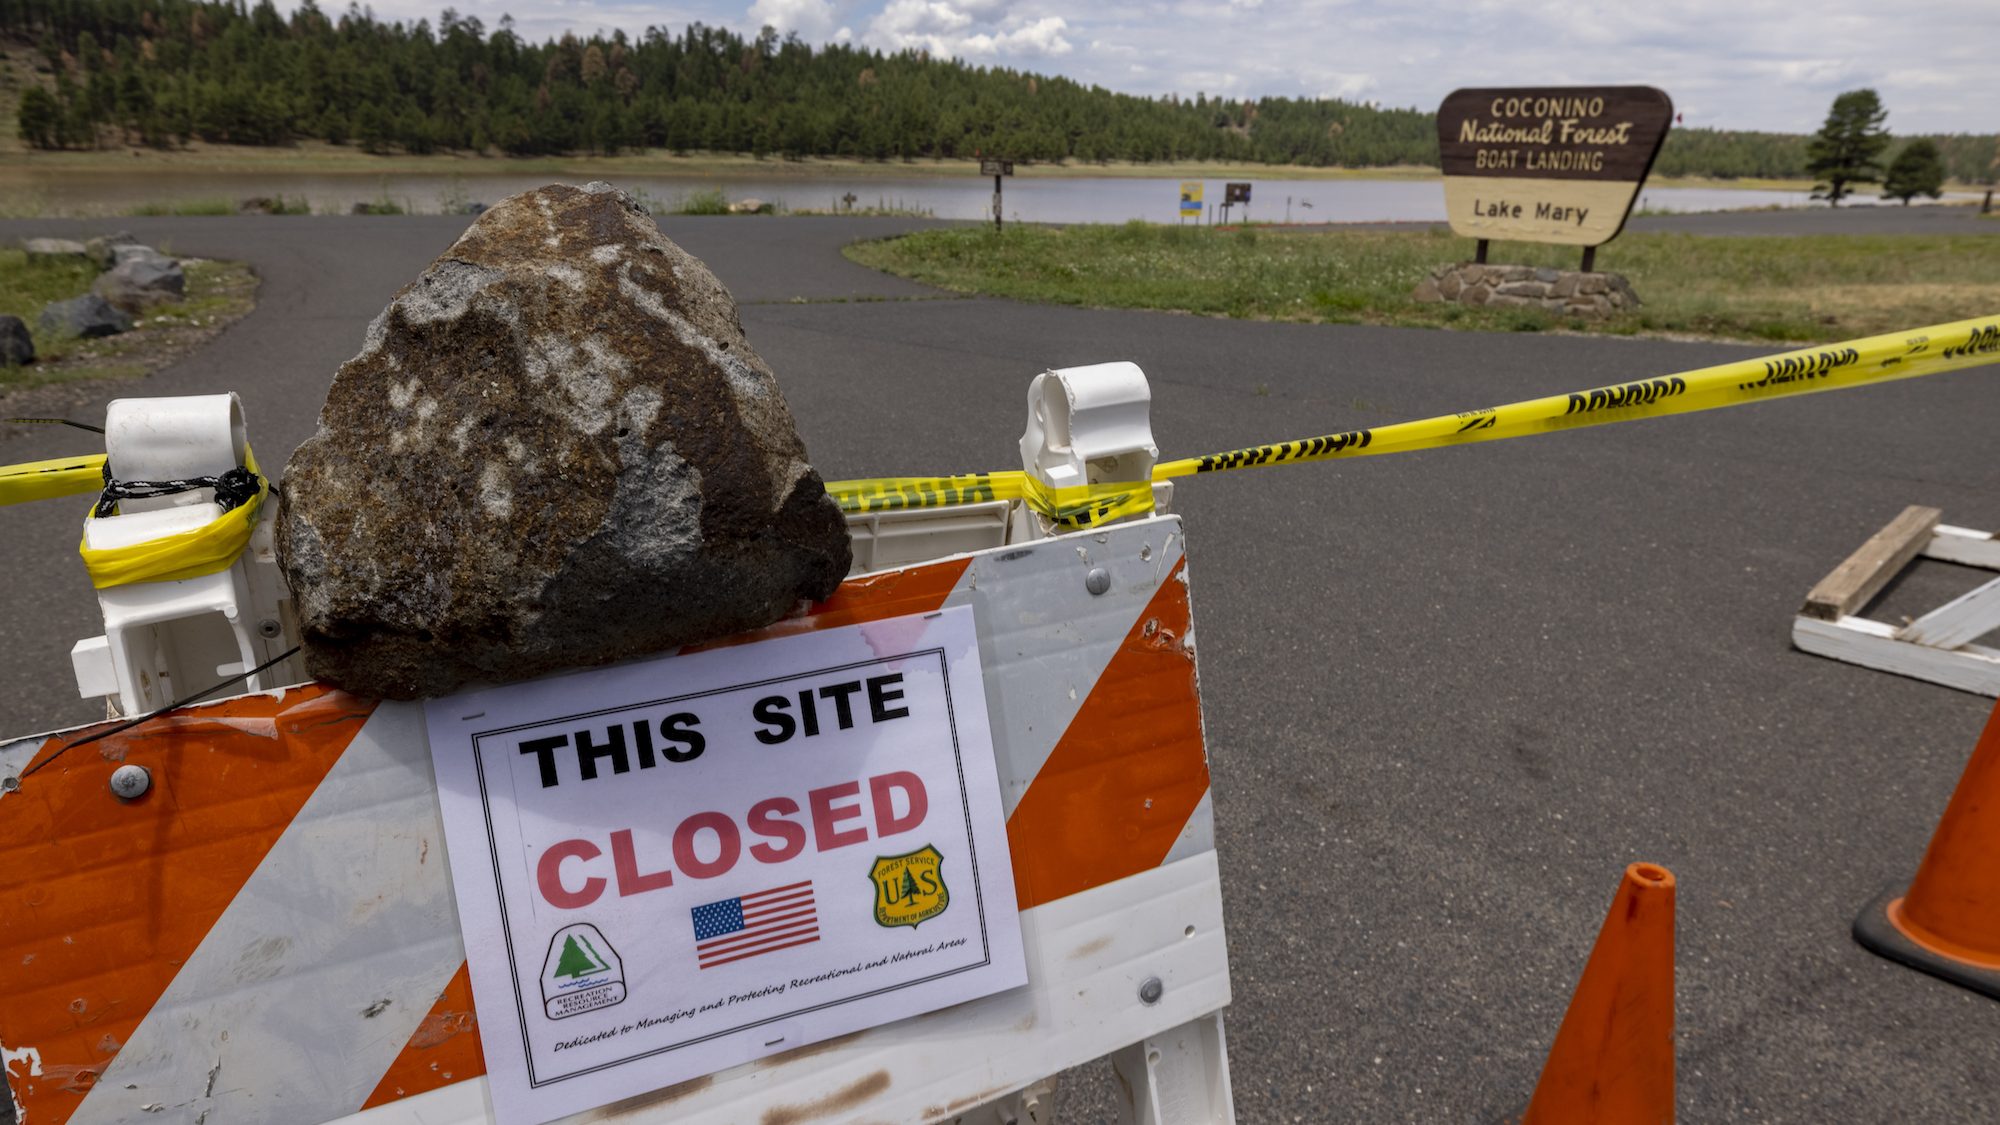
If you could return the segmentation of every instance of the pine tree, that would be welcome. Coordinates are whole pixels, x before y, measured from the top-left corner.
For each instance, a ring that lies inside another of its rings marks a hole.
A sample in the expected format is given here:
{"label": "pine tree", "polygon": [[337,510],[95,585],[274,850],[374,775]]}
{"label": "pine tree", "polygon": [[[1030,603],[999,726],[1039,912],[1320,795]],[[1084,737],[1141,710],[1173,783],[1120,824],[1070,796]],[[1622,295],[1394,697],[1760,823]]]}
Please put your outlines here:
{"label": "pine tree", "polygon": [[915,897],[920,892],[910,871],[906,868],[903,873],[900,890],[902,897],[906,901]]}
{"label": "pine tree", "polygon": [[554,976],[559,977],[579,977],[595,971],[599,966],[590,959],[578,945],[574,934],[566,937],[563,950],[559,957]]}
{"label": "pine tree", "polygon": [[1883,176],[1879,158],[1891,139],[1882,126],[1888,114],[1871,88],[1842,93],[1835,100],[1825,124],[1808,144],[1808,172],[1816,181],[1813,198],[1824,199],[1834,206],[1849,193],[1849,184],[1879,182]]}
{"label": "pine tree", "polygon": [[1922,194],[1934,199],[1940,197],[1945,174],[1942,156],[1936,144],[1926,138],[1909,142],[1890,164],[1883,183],[1882,197],[1899,199],[1906,207],[1914,196]]}
{"label": "pine tree", "polygon": [[33,147],[47,149],[59,147],[63,115],[62,106],[56,97],[38,85],[30,85],[22,95],[17,113],[19,137]]}

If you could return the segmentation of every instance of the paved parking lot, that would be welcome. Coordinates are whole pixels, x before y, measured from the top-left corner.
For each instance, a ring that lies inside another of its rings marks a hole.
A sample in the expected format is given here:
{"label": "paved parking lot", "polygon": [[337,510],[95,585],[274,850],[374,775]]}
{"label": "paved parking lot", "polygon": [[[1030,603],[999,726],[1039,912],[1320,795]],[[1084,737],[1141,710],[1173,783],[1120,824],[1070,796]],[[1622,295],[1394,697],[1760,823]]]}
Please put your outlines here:
{"label": "paved parking lot", "polygon": [[[2000,1005],[1886,963],[1849,940],[1851,917],[1885,882],[1910,875],[1992,702],[1794,652],[1789,618],[1810,585],[1907,503],[1938,505],[1954,524],[2000,528],[2000,367],[1787,402],[1338,465],[1285,467],[1183,482],[1175,500],[1187,528],[1236,995],[1228,1026],[1239,1117],[1245,1121],[1495,1121],[1522,1108],[1623,865],[1644,858],[1678,874],[1680,1115],[1689,1122],[1988,1121],[2000,1119]],[[828,478],[1006,468],[1015,460],[1028,379],[1047,367],[1129,358],[1151,377],[1157,439],[1168,458],[1449,412],[1747,357],[1754,348],[1659,341],[1272,324],[955,298],[846,263],[839,245],[917,225],[888,219],[668,219],[661,225],[733,288],[750,338],[777,373],[816,463]],[[94,418],[110,395],[241,391],[261,458],[275,466],[308,434],[332,370],[358,347],[366,321],[464,227],[462,218],[125,219],[121,225],[182,253],[249,260],[264,279],[258,310],[200,354],[144,383],[77,392],[72,417]],[[9,578],[0,628],[0,729],[16,735],[94,718],[69,677],[70,643],[102,630],[75,551],[80,501],[0,511],[0,562]],[[1924,562],[1891,591],[1876,616],[1915,615],[1973,584],[1972,572]],[[38,428],[0,434],[0,462],[87,448],[89,435]],[[1064,1110],[1098,1121],[1110,1105],[1107,1066],[1072,1074]],[[102,232],[104,222],[0,222],[0,235]],[[1714,233],[1782,233],[1747,216]]]}

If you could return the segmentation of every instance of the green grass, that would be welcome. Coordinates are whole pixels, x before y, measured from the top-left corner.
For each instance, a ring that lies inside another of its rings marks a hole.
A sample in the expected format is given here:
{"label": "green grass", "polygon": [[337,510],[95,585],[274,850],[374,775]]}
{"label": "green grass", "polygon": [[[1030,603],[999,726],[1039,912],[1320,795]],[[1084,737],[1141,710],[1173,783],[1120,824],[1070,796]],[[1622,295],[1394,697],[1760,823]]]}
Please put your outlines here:
{"label": "green grass", "polygon": [[[1134,222],[1120,226],[953,228],[855,244],[845,251],[856,262],[956,291],[1071,305],[1169,310],[1239,318],[1442,327],[1496,331],[1566,330],[1618,334],[1672,334],[1782,342],[1807,342],[1860,336],[2000,312],[2000,244],[1987,236],[1817,236],[1790,238],[1724,238],[1629,232],[1599,251],[1597,268],[1626,274],[1645,303],[1637,312],[1602,322],[1527,310],[1414,303],[1409,294],[1434,266],[1472,258],[1474,243],[1443,232],[1321,232],[1221,231]],[[1492,262],[1574,269],[1579,257],[1574,248],[1507,243],[1494,246]]]}
{"label": "green grass", "polygon": [[36,323],[41,309],[49,303],[79,296],[87,292],[99,272],[93,263],[83,258],[48,259],[30,263],[25,252],[18,249],[0,249],[0,315],[13,315],[23,320],[35,336],[38,353],[49,349],[40,337]]}
{"label": "green grass", "polygon": [[871,217],[935,218],[935,210],[912,202],[907,202],[900,196],[890,199],[878,195],[874,203],[866,203],[857,198],[851,206],[842,197],[835,197],[828,208],[797,208],[787,209],[786,213],[796,215]]}
{"label": "green grass", "polygon": [[729,201],[721,189],[707,189],[694,192],[669,204],[666,213],[681,215],[729,215]]}
{"label": "green grass", "polygon": [[237,205],[230,200],[221,198],[197,198],[139,204],[126,212],[131,216],[211,216],[232,215],[237,213]]}
{"label": "green grass", "polygon": [[142,375],[167,364],[253,308],[257,279],[247,266],[239,262],[184,259],[187,295],[182,303],[158,307],[135,319],[134,330],[115,336],[91,339],[47,335],[37,322],[43,305],[87,293],[98,271],[84,260],[28,263],[20,250],[0,250],[0,314],[16,315],[27,323],[38,353],[36,362],[28,366],[0,368],[0,396],[9,390],[60,381]]}
{"label": "green grass", "polygon": [[124,212],[128,216],[150,217],[165,216],[225,216],[243,214],[270,215],[311,215],[310,203],[303,197],[293,198],[278,196],[233,201],[225,198],[195,198],[138,204]]}

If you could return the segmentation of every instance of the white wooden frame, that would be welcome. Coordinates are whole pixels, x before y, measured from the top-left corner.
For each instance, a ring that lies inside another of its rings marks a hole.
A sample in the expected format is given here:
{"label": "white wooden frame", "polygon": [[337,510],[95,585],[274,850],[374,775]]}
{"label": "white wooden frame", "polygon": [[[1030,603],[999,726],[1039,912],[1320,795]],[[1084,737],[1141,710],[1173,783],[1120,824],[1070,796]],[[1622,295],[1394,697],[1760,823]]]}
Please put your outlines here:
{"label": "white wooden frame", "polygon": [[2000,697],[2000,651],[1971,642],[2000,627],[2000,576],[1898,628],[1857,615],[1913,558],[1922,557],[2000,572],[2000,540],[1994,533],[1941,524],[1939,509],[1911,506],[1851,556],[1811,592],[1793,625],[1793,643],[1800,650],[1977,694]]}

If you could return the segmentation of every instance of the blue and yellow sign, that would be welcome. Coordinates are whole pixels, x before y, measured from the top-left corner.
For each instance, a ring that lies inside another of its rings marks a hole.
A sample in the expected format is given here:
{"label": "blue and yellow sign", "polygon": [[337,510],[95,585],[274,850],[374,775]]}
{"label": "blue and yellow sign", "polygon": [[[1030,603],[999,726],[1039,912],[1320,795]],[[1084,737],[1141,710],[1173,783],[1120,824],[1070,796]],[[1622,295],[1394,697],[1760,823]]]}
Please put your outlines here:
{"label": "blue and yellow sign", "polygon": [[1198,215],[1202,212],[1204,183],[1200,181],[1185,181],[1180,184],[1179,201],[1179,211],[1184,214],[1191,212]]}

